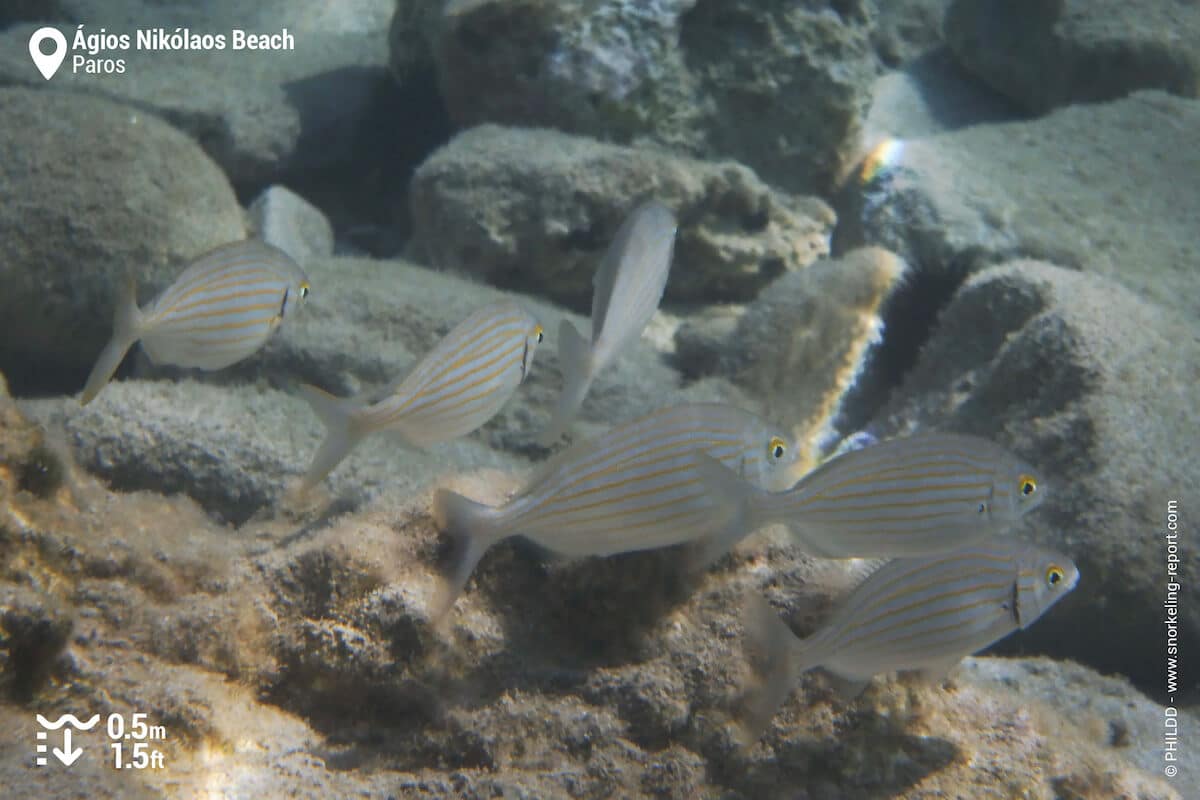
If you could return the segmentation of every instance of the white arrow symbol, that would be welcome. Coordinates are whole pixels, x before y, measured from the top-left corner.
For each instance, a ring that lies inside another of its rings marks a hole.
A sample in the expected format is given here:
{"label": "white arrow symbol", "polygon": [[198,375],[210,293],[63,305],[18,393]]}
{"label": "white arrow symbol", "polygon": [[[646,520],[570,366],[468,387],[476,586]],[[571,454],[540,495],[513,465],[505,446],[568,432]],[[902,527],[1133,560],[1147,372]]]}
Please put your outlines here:
{"label": "white arrow symbol", "polygon": [[78,747],[72,750],[72,732],[70,728],[63,730],[63,749],[55,747],[52,752],[64,765],[69,766],[75,762],[83,753],[83,749]]}

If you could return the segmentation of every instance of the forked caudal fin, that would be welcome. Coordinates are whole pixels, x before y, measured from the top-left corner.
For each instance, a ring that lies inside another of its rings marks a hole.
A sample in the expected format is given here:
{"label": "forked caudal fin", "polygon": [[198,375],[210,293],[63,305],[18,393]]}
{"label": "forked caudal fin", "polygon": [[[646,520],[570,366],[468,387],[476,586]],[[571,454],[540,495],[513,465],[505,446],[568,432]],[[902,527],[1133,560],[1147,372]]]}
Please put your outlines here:
{"label": "forked caudal fin", "polygon": [[592,381],[592,357],[590,343],[582,337],[569,321],[563,320],[559,328],[558,339],[559,366],[563,376],[563,388],[555,407],[550,424],[538,437],[539,443],[547,446],[557,441],[568,429],[581,406]]}
{"label": "forked caudal fin", "polygon": [[80,396],[80,405],[86,405],[94,399],[109,381],[128,351],[142,334],[142,315],[136,303],[136,282],[131,276],[122,290],[114,312],[113,330],[112,337],[100,354],[89,376]]}
{"label": "forked caudal fin", "polygon": [[[698,452],[695,457],[694,467],[707,495],[717,506],[717,517],[723,521],[723,528],[726,532],[723,542],[726,550],[738,541],[753,532],[761,525],[755,500],[766,494],[720,461],[704,452]],[[713,559],[723,552],[710,548]]]}
{"label": "forked caudal fin", "polygon": [[362,439],[364,434],[356,429],[354,424],[355,414],[361,406],[356,398],[339,398],[311,385],[304,384],[299,387],[300,396],[307,402],[326,428],[326,434],[300,486],[300,493],[306,492],[317,484],[337,466]]}
{"label": "forked caudal fin", "polygon": [[435,492],[432,508],[435,523],[453,541],[448,563],[442,568],[441,583],[429,608],[429,618],[435,625],[441,622],[457,600],[479,560],[491,546],[508,536],[499,528],[499,510],[474,501],[446,489],[440,489]]}
{"label": "forked caudal fin", "polygon": [[810,658],[806,641],[798,639],[768,603],[756,594],[751,593],[746,595],[743,613],[745,636],[744,645],[748,655],[760,665],[757,678],[746,689],[738,715],[742,743],[748,747],[760,738],[775,714],[783,704],[800,674],[817,665]]}
{"label": "forked caudal fin", "polygon": [[690,544],[686,550],[686,568],[689,573],[695,573],[703,571],[728,552],[739,542],[753,532],[754,517],[750,500],[754,492],[752,487],[744,483],[741,476],[701,450],[695,454],[695,466],[707,495],[715,504],[710,521],[710,532]]}

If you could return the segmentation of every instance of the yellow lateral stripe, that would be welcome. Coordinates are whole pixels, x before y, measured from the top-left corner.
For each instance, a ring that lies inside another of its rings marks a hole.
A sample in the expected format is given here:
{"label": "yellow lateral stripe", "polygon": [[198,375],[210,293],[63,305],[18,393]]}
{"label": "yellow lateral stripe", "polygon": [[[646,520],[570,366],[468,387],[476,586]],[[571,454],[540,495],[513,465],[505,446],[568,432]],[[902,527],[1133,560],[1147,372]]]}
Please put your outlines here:
{"label": "yellow lateral stripe", "polygon": [[[488,367],[498,365],[494,371],[465,385],[441,397],[432,405],[427,407],[438,412],[458,407],[454,405],[446,406],[445,402],[492,380],[504,371],[512,366],[511,361],[523,348],[523,344],[483,366]],[[390,425],[395,423],[412,410],[412,406],[418,399],[423,399],[425,391],[412,396],[399,408],[389,414],[383,424]],[[471,398],[463,402],[469,402]]]}
{"label": "yellow lateral stripe", "polygon": [[[697,479],[690,479],[675,483],[640,491],[634,492],[614,498],[606,498],[578,506],[560,507],[552,500],[545,505],[539,518],[542,521],[603,506],[611,506],[637,498],[661,494],[670,490],[696,485],[700,483]],[[617,515],[634,513],[628,509],[611,512]],[[666,506],[680,501],[677,498],[666,502]],[[585,518],[589,520],[607,518],[605,514],[597,518]],[[632,481],[625,481],[618,485],[626,485]],[[637,509],[653,508],[658,506],[650,506]]]}
{"label": "yellow lateral stripe", "polygon": [[[632,479],[647,478],[668,474],[687,468],[682,466],[675,469],[636,475],[617,484],[609,483],[577,491],[572,491],[580,484],[609,476],[627,469],[635,468],[640,469],[669,461],[686,455],[694,450],[706,450],[722,446],[737,447],[742,443],[731,440],[726,442],[714,441],[696,443],[682,442],[677,446],[666,448],[665,454],[647,458],[640,456],[635,460],[621,461],[596,472],[590,472],[580,476],[579,480],[567,487],[559,487],[554,496],[554,501],[563,501],[605,490],[614,486],[620,486]],[[651,453],[658,453],[658,450],[652,450]]]}
{"label": "yellow lateral stripe", "polygon": [[[563,466],[563,471],[577,476],[573,481],[559,485],[559,491],[564,492],[577,487],[581,482],[605,475],[623,468],[627,462],[624,457],[644,446],[646,435],[659,435],[665,438],[674,436],[677,430],[671,427],[665,435],[662,431],[646,430],[640,424],[636,430],[619,431],[619,437],[608,433],[605,438],[611,437],[614,441],[610,442],[601,440],[607,447],[598,446],[581,459],[578,463]],[[726,440],[710,440],[700,439],[672,439],[672,445],[680,450],[704,449],[706,441],[711,442],[722,443]],[[703,435],[713,436],[724,435],[734,437],[734,443],[740,443],[740,431],[720,428],[705,428]],[[615,458],[614,463],[600,471],[585,471],[597,461],[608,461]],[[623,438],[627,440],[624,444],[617,445]]]}
{"label": "yellow lateral stripe", "polygon": [[[903,622],[905,626],[916,625],[941,614],[954,612],[964,607],[956,605],[942,607],[948,601],[984,590],[1003,592],[1006,587],[1011,585],[1012,581],[1005,575],[1004,579],[994,582],[970,584],[951,591],[944,591],[899,605],[895,605],[891,602],[867,605],[859,609],[861,618],[853,624],[848,624],[845,630],[849,632],[860,631],[890,619],[897,619],[905,613],[926,606],[939,606],[927,614],[916,616]],[[912,597],[913,592],[904,592],[898,596],[907,600]],[[930,584],[922,584],[918,590],[928,590],[932,588]],[[997,570],[998,573],[1004,576],[1004,570]],[[970,574],[972,578],[983,576]]]}
{"label": "yellow lateral stripe", "polygon": [[[669,489],[676,489],[698,484],[698,481],[691,480],[656,489],[633,493],[614,500],[606,500],[569,508],[544,508],[526,515],[524,519],[532,518],[532,524],[543,524],[548,520],[603,506],[609,506],[632,499],[659,494]],[[567,520],[563,525],[575,525],[592,524],[617,517],[629,516],[678,505],[682,499],[675,497],[660,503],[641,506],[631,509],[619,509],[603,514]],[[702,498],[703,493],[687,499]]]}
{"label": "yellow lateral stripe", "polygon": [[[514,335],[516,331],[501,330],[511,325],[519,329],[523,318],[518,315],[510,315],[495,321],[489,327],[475,335],[467,336],[465,330],[461,343],[446,354],[447,359],[454,356],[455,360],[448,365],[444,365],[439,371],[429,376],[430,384],[443,382],[446,376],[467,365],[482,352],[503,346],[504,340]],[[527,336],[522,334],[522,340]]]}
{"label": "yellow lateral stripe", "polygon": [[280,307],[280,302],[273,302],[243,306],[232,309],[223,309],[197,314],[184,318],[173,319],[160,324],[163,330],[169,330],[174,333],[185,333],[189,332],[220,329],[226,326],[235,327],[243,327],[247,324],[257,324],[263,321],[262,318],[238,322],[220,323],[216,325],[200,326],[190,326],[185,324],[195,320],[210,319],[226,316],[235,316],[252,312],[271,312],[266,315],[267,320],[276,315]]}

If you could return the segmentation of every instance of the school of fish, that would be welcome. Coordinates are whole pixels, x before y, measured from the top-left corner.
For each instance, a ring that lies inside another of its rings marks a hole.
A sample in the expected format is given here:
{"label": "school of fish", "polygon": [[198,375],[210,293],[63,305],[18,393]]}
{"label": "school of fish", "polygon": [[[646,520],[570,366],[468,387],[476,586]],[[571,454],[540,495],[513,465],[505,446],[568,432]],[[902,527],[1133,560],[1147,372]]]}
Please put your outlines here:
{"label": "school of fish", "polygon": [[[992,442],[965,434],[928,432],[840,451],[797,481],[792,472],[798,450],[783,426],[736,407],[704,403],[667,405],[586,441],[576,441],[541,465],[524,487],[500,507],[487,506],[442,488],[434,496],[432,516],[454,547],[428,611],[431,622],[444,621],[486,550],[504,539],[521,535],[554,554],[596,556],[683,545],[691,566],[701,568],[762,526],[782,523],[798,547],[814,557],[887,559],[863,580],[813,635],[799,640],[762,597],[752,596],[744,603],[745,648],[763,665],[746,691],[738,718],[745,741],[753,742],[766,728],[802,673],[820,667],[843,689],[856,693],[872,676],[904,670],[938,679],[962,659],[1033,623],[1078,584],[1079,571],[1069,557],[1007,535],[1014,524],[1044,501],[1048,486],[1036,468]],[[535,317],[511,299],[476,308],[405,374],[370,396],[340,398],[308,384],[298,390],[327,432],[299,486],[303,493],[321,483],[367,435],[390,430],[411,446],[426,447],[467,435],[494,418],[527,377],[546,332]],[[140,309],[131,279],[115,308],[112,338],[101,352],[80,396],[81,405],[95,399],[137,341],[153,362],[215,371],[255,354],[308,298],[312,287],[303,270],[284,252],[257,240],[220,246],[198,258],[154,301]],[[672,260],[677,223],[671,210],[653,199],[636,207],[621,224],[594,277],[590,339],[563,320],[557,342],[564,387],[539,442],[550,445],[569,432],[596,375],[637,341],[662,300]]]}

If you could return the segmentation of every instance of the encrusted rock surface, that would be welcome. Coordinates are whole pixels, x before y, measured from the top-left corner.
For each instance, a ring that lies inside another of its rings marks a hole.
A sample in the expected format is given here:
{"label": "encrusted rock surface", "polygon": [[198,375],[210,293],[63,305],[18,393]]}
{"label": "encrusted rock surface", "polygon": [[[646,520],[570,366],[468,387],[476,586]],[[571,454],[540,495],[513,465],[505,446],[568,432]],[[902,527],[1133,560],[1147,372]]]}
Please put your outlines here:
{"label": "encrusted rock surface", "polygon": [[680,222],[672,270],[666,292],[667,302],[747,299],[775,276],[804,267],[826,252],[835,217],[824,202],[812,197],[796,197],[774,190],[746,167],[728,162],[707,162],[675,156],[660,149],[623,147],[542,129],[506,128],[487,124],[462,133],[424,163],[415,174],[410,196],[415,227],[412,253],[420,262],[472,273],[494,284],[548,296],[582,311],[590,308],[593,275],[620,222],[642,198],[655,197],[674,211]]}
{"label": "encrusted rock surface", "polygon": [[170,283],[186,261],[210,248],[245,236],[242,212],[227,178],[194,141],[150,114],[99,99],[79,95],[0,88],[0,180],[7,199],[0,210],[0,364],[18,391],[71,391],[67,384],[82,382],[111,331],[113,301],[127,274],[137,277],[144,297]]}
{"label": "encrusted rock surface", "polygon": [[[114,494],[64,460],[68,480],[44,497],[17,489],[11,466],[28,455],[21,443],[37,436],[2,397],[4,458],[0,468],[0,624],[6,627],[0,650],[0,735],[8,753],[30,748],[36,726],[29,705],[14,705],[13,684],[34,685],[38,714],[146,713],[148,723],[166,726],[165,770],[111,770],[104,738],[84,733],[75,741],[86,750],[76,771],[39,769],[18,758],[0,759],[0,781],[16,798],[51,790],[63,796],[86,785],[88,797],[195,797],[211,789],[236,796],[557,797],[795,797],[870,797],[979,796],[999,785],[1033,798],[1117,796],[1175,800],[1183,795],[1149,774],[1141,714],[1162,712],[1124,683],[1109,682],[1103,690],[1117,702],[1065,711],[1043,686],[1060,671],[1073,687],[1103,681],[1084,669],[1039,661],[1020,679],[1023,662],[974,661],[942,688],[882,680],[851,704],[805,680],[760,744],[745,752],[735,747],[728,721],[745,668],[739,648],[738,599],[747,588],[784,600],[789,618],[809,627],[852,582],[853,567],[814,563],[762,538],[745,542],[724,565],[698,580],[684,580],[670,551],[546,565],[518,545],[503,545],[487,555],[443,631],[430,628],[425,613],[441,548],[427,511],[429,490],[383,495],[365,509],[313,518],[284,508],[234,529],[216,525],[190,501],[148,493]],[[492,470],[434,481],[496,503],[515,486],[512,474]],[[37,653],[20,634],[31,622],[59,634]]]}
{"label": "encrusted rock surface", "polygon": [[895,143],[844,202],[839,203],[838,242],[878,244],[899,254],[919,273],[955,276],[1012,258],[1040,258],[1113,279],[1155,303],[1194,318],[1200,315],[1200,302],[1191,265],[1200,242],[1194,214],[1195,187],[1200,180],[1200,153],[1192,144],[1192,131],[1200,128],[1200,101],[1141,91],[1125,99],[1097,105],[1071,106],[1037,120],[978,126]]}
{"label": "encrusted rock surface", "polygon": [[[1121,672],[1148,686],[1161,686],[1162,662],[1148,655],[1164,651],[1163,606],[1166,589],[1167,501],[1182,503],[1185,520],[1191,515],[1189,499],[1200,497],[1200,461],[1194,443],[1200,420],[1194,393],[1200,381],[1200,332],[1194,322],[1158,308],[1107,280],[1041,262],[1019,261],[993,268],[970,279],[947,306],[912,371],[876,418],[873,431],[887,437],[919,427],[959,430],[1005,442],[1047,475],[1049,493],[1043,506],[1023,520],[1019,533],[1071,554],[1082,574],[1078,588],[1037,625],[1013,640],[1040,651],[1081,661],[1105,672]],[[1179,608],[1183,651],[1200,646],[1200,596],[1195,582],[1184,581]],[[1183,576],[1200,573],[1195,531],[1185,524],[1179,541]]]}
{"label": "encrusted rock surface", "polygon": [[604,0],[597,2],[546,0],[476,0],[441,5],[428,1],[402,5],[392,25],[393,70],[405,76],[427,56],[436,62],[440,87],[453,120],[464,127],[486,122],[545,126],[622,142],[650,139],[698,155],[739,160],[792,190],[813,191],[830,183],[852,152],[876,67],[870,40],[874,8],[867,2],[720,0]]}
{"label": "encrusted rock surface", "polygon": [[948,6],[944,26],[946,40],[958,59],[980,79],[1032,111],[1043,112],[1062,105],[1112,100],[1142,89],[1158,89],[1188,97],[1200,97],[1200,6],[1189,2],[1129,2],[1121,0],[954,0]]}

